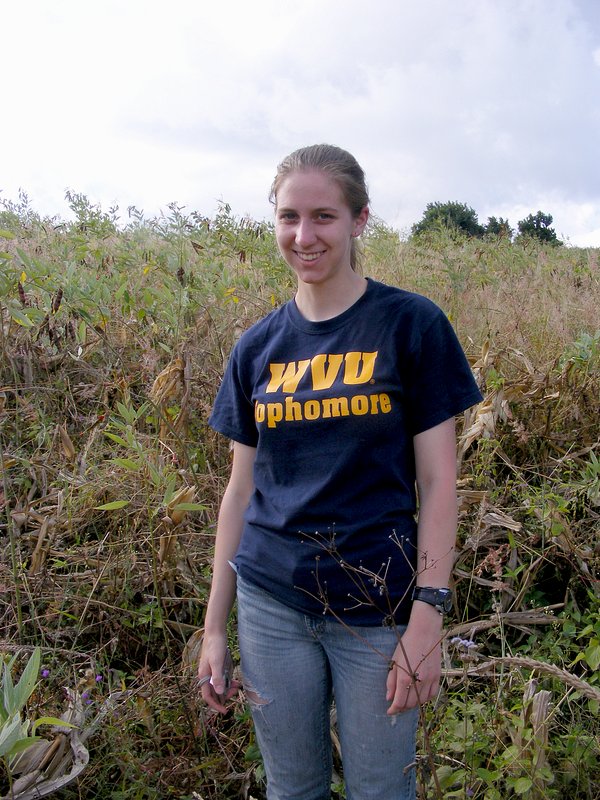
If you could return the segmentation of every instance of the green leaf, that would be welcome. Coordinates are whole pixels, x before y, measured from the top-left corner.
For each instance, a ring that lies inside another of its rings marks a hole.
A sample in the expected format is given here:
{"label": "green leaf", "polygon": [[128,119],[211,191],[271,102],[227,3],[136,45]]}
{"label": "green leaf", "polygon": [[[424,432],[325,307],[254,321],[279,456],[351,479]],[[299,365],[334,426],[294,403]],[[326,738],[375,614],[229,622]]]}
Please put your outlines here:
{"label": "green leaf", "polygon": [[76,314],[89,325],[93,327],[94,325],[94,321],[88,312],[84,308],[80,308],[76,310]]}
{"label": "green leaf", "polygon": [[5,698],[6,690],[5,688],[10,681],[11,688],[12,685],[11,671],[16,659],[16,655],[13,655],[10,660],[2,665],[1,672],[1,685],[2,689],[0,693],[0,723],[3,725],[10,716],[5,704]]}
{"label": "green leaf", "polygon": [[24,327],[31,328],[34,323],[24,314],[17,309],[13,308],[10,312],[12,319],[16,322]]}
{"label": "green leaf", "polygon": [[36,736],[28,736],[28,737],[18,740],[13,746],[10,751],[9,755],[14,756],[23,751],[26,750],[34,744],[42,739],[42,737]]}
{"label": "green leaf", "polygon": [[128,447],[128,443],[126,440],[119,436],[115,434],[105,431],[105,435],[112,440],[119,444],[123,446]]}
{"label": "green leaf", "polygon": [[137,472],[140,468],[140,462],[132,459],[124,458],[112,458],[111,462],[128,470]]}
{"label": "green leaf", "polygon": [[9,754],[12,748],[19,738],[21,726],[21,721],[18,715],[11,719],[0,728],[0,758],[3,758]]}
{"label": "green leaf", "polygon": [[0,237],[6,239],[12,239],[16,238],[16,235],[12,232],[8,230],[4,229],[0,229]]}
{"label": "green leaf", "polygon": [[163,500],[163,505],[168,506],[175,494],[175,490],[177,479],[175,475],[171,475],[168,480],[167,486],[165,492]]}
{"label": "green leaf", "polygon": [[478,777],[490,785],[499,780],[501,776],[501,772],[498,770],[490,770],[481,767],[476,769],[476,773]]}
{"label": "green leaf", "polygon": [[33,692],[38,679],[41,657],[40,649],[36,648],[33,652],[24,670],[18,683],[15,687],[13,696],[14,704],[12,712],[18,712],[24,707]]}
{"label": "green leaf", "polygon": [[[81,619],[76,615],[63,610],[60,612],[60,616],[68,620],[71,620],[77,622]],[[67,562],[62,563],[54,561],[59,567],[68,566]]]}
{"label": "green leaf", "polygon": [[152,482],[155,487],[160,487],[163,481],[160,473],[152,464],[148,462],[147,467]]}
{"label": "green leaf", "polygon": [[261,754],[259,749],[256,744],[250,744],[247,748],[244,754],[244,761],[250,761],[261,760]]}
{"label": "green leaf", "polygon": [[127,291],[127,283],[122,283],[118,288],[115,293],[115,299],[121,299],[123,296]]}
{"label": "green leaf", "polygon": [[17,252],[22,263],[26,266],[31,269],[32,267],[32,262],[30,258],[26,252],[19,248],[17,248]]}
{"label": "green leaf", "polygon": [[522,795],[529,791],[533,785],[533,781],[528,777],[521,777],[516,780],[513,787],[516,794]]}
{"label": "green leaf", "polygon": [[454,782],[454,777],[455,769],[450,765],[441,765],[436,771],[437,779],[442,789],[446,789],[452,786]]}
{"label": "green leaf", "polygon": [[585,651],[585,658],[592,671],[596,672],[600,666],[600,643],[595,643],[588,647]]}
{"label": "green leaf", "polygon": [[35,720],[32,726],[32,731],[35,731],[41,725],[53,725],[68,728],[78,728],[75,724],[67,722],[58,718],[50,716],[44,716],[46,717],[41,717]]}
{"label": "green leaf", "polygon": [[175,505],[173,509],[175,511],[201,511],[206,510],[206,506],[198,503],[189,502],[186,502]]}
{"label": "green leaf", "polygon": [[94,508],[94,510],[105,510],[109,511],[114,510],[118,510],[128,506],[130,501],[124,500],[116,500],[118,501],[113,501]]}
{"label": "green leaf", "polygon": [[587,636],[594,632],[594,626],[590,624],[589,624],[583,628],[578,634],[576,638],[579,639],[585,636]]}
{"label": "green leaf", "polygon": [[133,424],[136,418],[135,413],[133,409],[118,401],[117,404],[117,408],[120,414],[129,424]]}
{"label": "green leaf", "polygon": [[11,670],[14,663],[15,658],[13,657],[7,666],[6,664],[3,671],[2,682],[3,708],[3,715],[7,718],[11,716],[13,712],[12,710],[13,700],[13,686]]}
{"label": "green leaf", "polygon": [[86,336],[87,326],[85,320],[80,320],[77,330],[77,336],[78,340],[82,345],[86,340]]}

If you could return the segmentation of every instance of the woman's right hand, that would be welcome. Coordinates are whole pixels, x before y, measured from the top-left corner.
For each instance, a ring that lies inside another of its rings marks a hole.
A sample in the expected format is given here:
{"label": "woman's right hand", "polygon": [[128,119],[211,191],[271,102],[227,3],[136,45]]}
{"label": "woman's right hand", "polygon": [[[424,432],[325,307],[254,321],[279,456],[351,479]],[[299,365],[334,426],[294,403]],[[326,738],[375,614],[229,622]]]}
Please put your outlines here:
{"label": "woman's right hand", "polygon": [[233,680],[233,665],[227,644],[227,638],[225,633],[217,635],[210,635],[205,633],[203,639],[201,653],[198,665],[198,676],[200,683],[202,697],[209,707],[222,714],[228,712],[225,703],[236,694],[239,688],[239,684]]}
{"label": "woman's right hand", "polygon": [[220,713],[227,713],[225,703],[238,692],[239,685],[233,680],[227,688],[225,677],[227,646],[227,622],[235,599],[236,587],[235,572],[231,565],[240,544],[244,522],[244,515],[254,488],[253,469],[257,449],[234,441],[232,472],[221,503],[218,517],[211,591],[205,615],[205,628],[198,668],[202,697],[209,707]]}

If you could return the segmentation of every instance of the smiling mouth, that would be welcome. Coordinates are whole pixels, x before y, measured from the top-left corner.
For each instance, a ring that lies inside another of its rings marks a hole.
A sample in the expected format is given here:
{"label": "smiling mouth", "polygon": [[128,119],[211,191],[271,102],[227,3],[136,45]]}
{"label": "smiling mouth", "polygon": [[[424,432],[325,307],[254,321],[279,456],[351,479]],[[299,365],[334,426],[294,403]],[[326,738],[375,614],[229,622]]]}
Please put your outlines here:
{"label": "smiling mouth", "polygon": [[320,256],[326,251],[321,251],[314,253],[303,253],[295,250],[296,255],[300,260],[308,262],[316,260]]}

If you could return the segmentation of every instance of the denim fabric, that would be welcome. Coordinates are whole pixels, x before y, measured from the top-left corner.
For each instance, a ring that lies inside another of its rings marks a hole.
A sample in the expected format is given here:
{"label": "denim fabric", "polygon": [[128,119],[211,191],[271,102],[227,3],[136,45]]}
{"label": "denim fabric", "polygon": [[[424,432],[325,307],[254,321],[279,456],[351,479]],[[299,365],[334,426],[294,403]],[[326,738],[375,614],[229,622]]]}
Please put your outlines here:
{"label": "denim fabric", "polygon": [[330,710],[332,697],[335,701],[345,781],[348,800],[415,800],[415,744],[418,708],[390,717],[386,712],[385,686],[389,663],[402,629],[385,627],[347,627],[330,618],[307,616],[280,603],[267,593],[238,576],[238,630],[244,686],[251,710],[267,776],[267,796],[269,800],[329,800],[331,795],[332,746],[330,732]]}

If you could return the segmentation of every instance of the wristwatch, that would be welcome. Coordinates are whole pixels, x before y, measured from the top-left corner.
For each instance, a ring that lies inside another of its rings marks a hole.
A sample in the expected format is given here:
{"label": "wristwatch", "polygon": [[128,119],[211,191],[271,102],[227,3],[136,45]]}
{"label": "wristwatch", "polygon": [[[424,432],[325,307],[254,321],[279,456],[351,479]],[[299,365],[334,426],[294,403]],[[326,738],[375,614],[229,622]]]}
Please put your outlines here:
{"label": "wristwatch", "polygon": [[448,613],[452,610],[453,602],[453,594],[451,590],[447,588],[419,587],[417,586],[413,588],[412,601],[418,600],[434,606],[440,614],[444,614]]}

